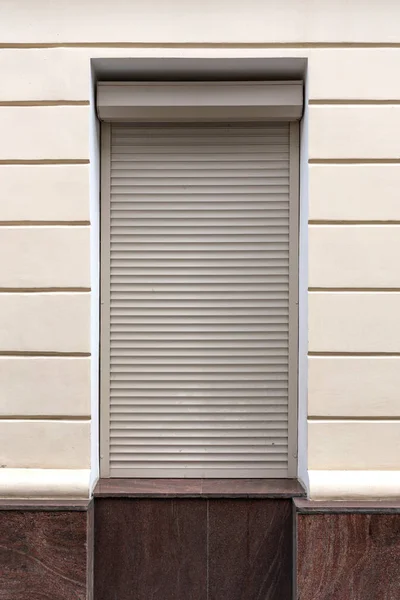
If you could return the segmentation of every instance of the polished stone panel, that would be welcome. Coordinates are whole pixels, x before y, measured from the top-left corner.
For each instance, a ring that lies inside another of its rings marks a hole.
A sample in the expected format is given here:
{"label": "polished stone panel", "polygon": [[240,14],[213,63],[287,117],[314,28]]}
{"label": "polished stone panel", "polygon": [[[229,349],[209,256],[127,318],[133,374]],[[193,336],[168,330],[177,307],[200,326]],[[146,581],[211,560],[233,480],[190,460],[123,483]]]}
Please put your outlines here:
{"label": "polished stone panel", "polygon": [[207,600],[206,580],[207,576],[207,501],[194,499],[186,500],[162,499],[131,499],[113,498],[95,500],[95,600],[102,600]]}
{"label": "polished stone panel", "polygon": [[88,600],[88,551],[87,536],[88,512],[82,510],[68,511],[64,509],[55,511],[25,510],[0,510],[0,600]]}
{"label": "polished stone panel", "polygon": [[94,600],[94,507],[93,502],[90,502],[87,512],[87,567],[86,571],[87,575],[87,600]]}
{"label": "polished stone panel", "polygon": [[292,503],[290,499],[246,499],[156,498],[100,498],[95,498],[95,600],[178,600],[291,600],[293,532],[292,523]]}
{"label": "polished stone panel", "polygon": [[203,479],[202,488],[202,492],[203,496],[211,498],[281,498],[301,497],[305,495],[305,491],[301,484],[296,480],[292,479]]}
{"label": "polished stone panel", "polygon": [[299,514],[297,518],[297,600],[400,600],[400,514],[382,514],[348,513],[340,514]]}
{"label": "polished stone panel", "polygon": [[209,502],[209,600],[290,600],[292,592],[292,509],[290,500],[220,500]]}
{"label": "polished stone panel", "polygon": [[305,496],[305,491],[301,484],[295,479],[174,479],[128,479],[110,478],[99,480],[95,489],[94,496],[101,497],[161,498],[186,497],[219,498],[241,497],[246,498],[280,498],[301,497]]}
{"label": "polished stone panel", "polygon": [[150,498],[196,497],[201,495],[202,479],[174,479],[170,478],[166,479],[146,479],[132,478],[128,479],[112,478],[100,479],[97,484],[94,493],[95,497],[99,497]]}
{"label": "polished stone panel", "polygon": [[327,513],[331,514],[342,513],[347,513],[386,514],[400,514],[400,500],[366,500],[344,500],[338,501],[334,500],[316,501],[311,501],[304,498],[294,498],[294,502],[297,512],[303,514],[322,514]]}

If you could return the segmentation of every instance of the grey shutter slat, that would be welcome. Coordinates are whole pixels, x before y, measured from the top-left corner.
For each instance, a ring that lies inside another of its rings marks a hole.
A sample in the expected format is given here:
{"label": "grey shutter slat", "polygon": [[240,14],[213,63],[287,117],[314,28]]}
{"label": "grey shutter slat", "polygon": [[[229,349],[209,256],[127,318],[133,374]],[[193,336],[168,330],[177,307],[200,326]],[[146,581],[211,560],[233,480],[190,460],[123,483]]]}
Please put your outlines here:
{"label": "grey shutter slat", "polygon": [[289,303],[289,123],[259,125],[145,126],[114,124],[111,128],[110,214],[109,415],[109,473],[115,477],[288,477]]}

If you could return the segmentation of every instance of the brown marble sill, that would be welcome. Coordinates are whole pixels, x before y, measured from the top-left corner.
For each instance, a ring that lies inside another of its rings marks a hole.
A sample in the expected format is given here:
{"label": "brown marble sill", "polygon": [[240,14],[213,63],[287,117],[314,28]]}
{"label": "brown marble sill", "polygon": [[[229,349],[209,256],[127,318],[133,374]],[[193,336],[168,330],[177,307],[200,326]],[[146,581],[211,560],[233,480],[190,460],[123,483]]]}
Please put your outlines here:
{"label": "brown marble sill", "polygon": [[295,498],[294,502],[296,509],[299,514],[324,514],[355,513],[378,514],[396,514],[400,513],[400,499],[396,501],[312,501],[302,498]]}
{"label": "brown marble sill", "polygon": [[305,496],[305,491],[299,482],[294,479],[116,479],[99,479],[93,495],[98,498],[111,497],[152,498],[279,498],[289,498]]}
{"label": "brown marble sill", "polygon": [[0,510],[15,511],[61,511],[65,512],[76,511],[87,511],[92,500],[40,500],[18,499],[0,499]]}

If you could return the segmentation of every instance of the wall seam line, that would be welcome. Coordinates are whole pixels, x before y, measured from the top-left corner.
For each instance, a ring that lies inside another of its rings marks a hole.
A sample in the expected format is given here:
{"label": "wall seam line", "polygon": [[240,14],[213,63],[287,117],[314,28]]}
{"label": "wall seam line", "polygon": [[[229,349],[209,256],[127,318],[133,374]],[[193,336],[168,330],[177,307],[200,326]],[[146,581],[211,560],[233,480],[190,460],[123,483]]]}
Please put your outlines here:
{"label": "wall seam line", "polygon": [[317,421],[332,422],[342,421],[349,422],[381,422],[383,421],[400,422],[400,416],[390,416],[392,415],[384,416],[380,416],[382,415],[372,417],[366,416],[324,416],[308,415],[308,421],[313,422]]}
{"label": "wall seam line", "polygon": [[400,164],[400,158],[315,158],[307,160],[309,165],[318,164],[322,164],[326,165],[331,164],[337,165],[344,164],[361,164],[359,165],[368,164]]}
{"label": "wall seam line", "polygon": [[87,227],[91,225],[91,221],[54,221],[48,220],[40,221],[18,220],[20,221],[0,221],[0,227],[64,227]]}
{"label": "wall seam line", "polygon": [[63,422],[67,421],[80,422],[91,422],[91,416],[62,415],[61,416],[55,415],[0,415],[0,422],[9,421],[32,421]]}
{"label": "wall seam line", "polygon": [[26,288],[11,288],[0,287],[0,294],[14,294],[18,293],[23,294],[50,293],[90,293],[92,288],[80,287],[60,287]]}
{"label": "wall seam line", "polygon": [[0,49],[42,49],[65,48],[115,48],[174,49],[194,49],[198,48],[221,49],[279,49],[283,48],[292,49],[311,49],[315,48],[324,49],[378,49],[382,48],[395,49],[400,48],[400,42],[314,42],[296,42],[292,41],[282,42],[177,42],[111,42],[99,41],[97,42],[46,42],[42,43],[32,42],[19,43],[11,42],[6,42],[0,43]]}
{"label": "wall seam line", "polygon": [[0,159],[0,166],[3,165],[73,165],[90,164],[90,159]]}
{"label": "wall seam line", "polygon": [[0,107],[37,107],[78,106],[89,106],[90,104],[89,100],[42,100],[16,101],[18,100],[13,101],[0,101]]}
{"label": "wall seam line", "polygon": [[384,226],[387,225],[400,225],[400,220],[354,220],[350,221],[321,219],[321,220],[316,219],[312,219],[308,221],[308,225],[315,225],[324,226],[337,225],[350,226],[367,225],[365,226],[374,225]]}
{"label": "wall seam line", "polygon": [[400,105],[400,99],[359,99],[310,99],[308,103],[309,105],[332,106],[336,105],[343,106],[371,106],[394,105]]}
{"label": "wall seam line", "polygon": [[314,351],[309,351],[308,354],[309,357],[316,356],[321,356],[321,357],[325,356],[330,357],[328,356],[349,357],[353,356],[356,357],[360,357],[364,356],[369,357],[392,356],[393,357],[400,356],[400,352],[344,352]]}
{"label": "wall seam line", "polygon": [[344,293],[348,292],[361,293],[396,293],[400,292],[400,287],[344,287],[309,287],[307,291],[312,292],[335,293]]}
{"label": "wall seam line", "polygon": [[0,353],[0,357],[38,357],[69,357],[86,358],[91,356],[91,353],[87,352],[68,352],[46,351],[20,351],[6,350],[2,350]]}

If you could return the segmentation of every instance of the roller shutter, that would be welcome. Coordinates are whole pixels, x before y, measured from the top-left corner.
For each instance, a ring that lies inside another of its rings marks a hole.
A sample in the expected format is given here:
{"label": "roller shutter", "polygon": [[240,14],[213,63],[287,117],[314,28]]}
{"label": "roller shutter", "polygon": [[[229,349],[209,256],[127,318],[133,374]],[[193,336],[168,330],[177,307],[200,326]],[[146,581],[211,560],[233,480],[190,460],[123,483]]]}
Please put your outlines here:
{"label": "roller shutter", "polygon": [[287,477],[289,473],[289,382],[290,378],[289,339],[291,329],[289,304],[296,291],[290,290],[293,250],[290,246],[291,210],[298,210],[290,205],[290,127],[289,123],[213,125],[133,125],[116,123],[109,126],[110,146],[109,198],[103,204],[103,289],[103,337],[109,370],[102,378],[103,403],[108,405],[103,417],[102,432],[106,440],[102,440],[104,473],[114,477]]}

